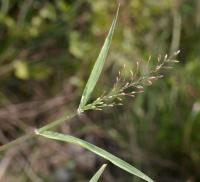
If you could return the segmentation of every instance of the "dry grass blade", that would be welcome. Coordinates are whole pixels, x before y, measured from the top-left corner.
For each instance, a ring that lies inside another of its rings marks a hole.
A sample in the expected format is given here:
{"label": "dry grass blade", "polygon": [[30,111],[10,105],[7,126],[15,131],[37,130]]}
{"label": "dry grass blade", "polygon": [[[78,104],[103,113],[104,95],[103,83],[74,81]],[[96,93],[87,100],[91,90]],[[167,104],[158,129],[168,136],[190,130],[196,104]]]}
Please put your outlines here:
{"label": "dry grass blade", "polygon": [[128,172],[145,180],[149,182],[153,182],[154,181],[142,172],[137,169],[128,163],[110,153],[96,146],[78,138],[74,137],[70,135],[65,135],[60,133],[48,131],[38,132],[40,131],[36,130],[36,134],[40,135],[47,138],[56,140],[61,141],[72,143],[80,146],[100,156],[109,161],[120,168]]}
{"label": "dry grass blade", "polygon": [[84,111],[84,107],[87,103],[89,98],[91,95],[98,80],[102,71],[106,58],[108,54],[109,49],[112,39],[115,27],[117,20],[119,9],[119,5],[117,11],[117,12],[115,17],[113,21],[110,29],[103,46],[97,59],[90,75],[84,90],[82,96],[78,110],[79,114],[80,113]]}

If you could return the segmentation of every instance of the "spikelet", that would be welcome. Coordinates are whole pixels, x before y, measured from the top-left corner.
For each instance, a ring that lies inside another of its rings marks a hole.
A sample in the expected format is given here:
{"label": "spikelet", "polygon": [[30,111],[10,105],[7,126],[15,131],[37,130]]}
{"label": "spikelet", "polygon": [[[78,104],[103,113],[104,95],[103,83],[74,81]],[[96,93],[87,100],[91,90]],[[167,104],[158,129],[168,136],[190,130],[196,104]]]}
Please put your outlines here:
{"label": "spikelet", "polygon": [[[123,78],[121,73],[122,73],[125,68],[126,70],[126,66],[124,64],[122,70],[119,70],[119,71],[116,77],[116,80],[110,92],[106,94],[105,92],[99,97],[90,104],[86,105],[84,109],[85,110],[101,110],[105,107],[112,107],[122,105],[123,98],[127,96],[132,98],[136,97],[136,94],[143,93],[145,88],[145,86],[150,86],[156,81],[159,79],[163,78],[163,75],[161,74],[163,69],[170,69],[172,68],[174,63],[178,63],[179,61],[174,58],[181,52],[177,51],[169,57],[167,54],[163,57],[159,55],[157,59],[157,64],[149,70],[149,74],[145,76],[141,76],[139,75],[139,71],[141,63],[141,61],[137,61],[136,64],[136,71],[130,70],[130,77],[127,79]],[[149,56],[147,63],[148,68],[149,68],[149,64],[151,60],[151,56]]]}

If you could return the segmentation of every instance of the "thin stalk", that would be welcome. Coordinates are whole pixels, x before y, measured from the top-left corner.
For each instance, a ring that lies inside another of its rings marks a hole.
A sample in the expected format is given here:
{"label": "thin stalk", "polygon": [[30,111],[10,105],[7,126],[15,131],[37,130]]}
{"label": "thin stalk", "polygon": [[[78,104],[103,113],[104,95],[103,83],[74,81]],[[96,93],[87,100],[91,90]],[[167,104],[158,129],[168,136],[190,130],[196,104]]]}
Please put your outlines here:
{"label": "thin stalk", "polygon": [[35,137],[36,135],[34,131],[32,131],[32,132],[16,139],[4,145],[0,146],[0,152],[2,152],[12,147],[20,144],[31,138]]}
{"label": "thin stalk", "polygon": [[36,136],[37,132],[42,132],[52,129],[54,129],[59,125],[63,123],[67,120],[69,120],[76,116],[78,114],[75,112],[69,115],[65,115],[62,117],[42,127],[34,130],[30,132],[30,133],[16,139],[2,146],[0,146],[0,152],[4,151],[10,148],[20,144],[24,142],[29,139],[34,138]]}
{"label": "thin stalk", "polygon": [[52,129],[56,127],[67,120],[69,120],[76,116],[77,114],[78,113],[73,113],[69,115],[66,115],[48,124],[38,129],[35,129],[39,132],[41,132],[46,131]]}

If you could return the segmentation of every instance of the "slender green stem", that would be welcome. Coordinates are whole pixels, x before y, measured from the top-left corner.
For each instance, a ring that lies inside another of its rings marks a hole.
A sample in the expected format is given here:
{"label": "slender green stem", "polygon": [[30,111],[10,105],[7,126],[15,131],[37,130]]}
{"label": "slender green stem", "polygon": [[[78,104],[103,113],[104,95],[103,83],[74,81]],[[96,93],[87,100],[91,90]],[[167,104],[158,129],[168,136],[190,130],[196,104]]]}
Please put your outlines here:
{"label": "slender green stem", "polygon": [[4,151],[12,147],[20,144],[28,139],[33,138],[35,136],[36,136],[34,131],[32,131],[32,132],[28,134],[18,138],[0,147],[0,152]]}
{"label": "slender green stem", "polygon": [[43,132],[57,127],[57,126],[61,124],[67,120],[69,120],[76,116],[78,114],[75,112],[69,115],[65,115],[58,119],[40,128],[36,129],[30,133],[21,137],[18,138],[2,146],[0,146],[0,152],[4,151],[12,147],[20,144],[25,141],[34,137],[38,135],[35,135],[39,132]]}
{"label": "slender green stem", "polygon": [[71,113],[73,114],[63,116],[60,118],[42,127],[38,129],[35,129],[39,132],[41,132],[49,130],[54,128],[60,124],[66,121],[66,120],[70,120],[71,119],[77,115],[77,113]]}

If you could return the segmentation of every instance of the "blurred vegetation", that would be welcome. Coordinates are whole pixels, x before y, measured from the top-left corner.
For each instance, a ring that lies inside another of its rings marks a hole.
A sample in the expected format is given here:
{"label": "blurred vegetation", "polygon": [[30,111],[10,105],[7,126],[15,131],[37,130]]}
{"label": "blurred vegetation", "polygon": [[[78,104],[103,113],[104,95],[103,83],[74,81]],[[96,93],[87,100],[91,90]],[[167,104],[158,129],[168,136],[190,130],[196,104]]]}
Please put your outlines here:
{"label": "blurred vegetation", "polygon": [[[133,100],[127,99],[122,107],[117,107],[101,112],[90,112],[63,125],[60,130],[83,138],[125,159],[136,166],[157,181],[181,181],[195,182],[200,180],[200,91],[200,0],[190,0],[160,1],[154,0],[121,0],[120,14],[118,23],[109,57],[106,62],[106,67],[96,90],[96,96],[110,88],[120,67],[125,64],[129,67],[133,67],[136,61],[148,59],[149,54],[156,60],[157,55],[162,55],[181,49],[178,60],[182,61],[174,69],[167,73],[167,77],[160,81]],[[0,143],[4,144],[43,124],[56,118],[65,113],[75,109],[78,105],[81,94],[93,64],[97,56],[110,25],[117,5],[116,1],[98,0],[54,0],[50,1],[38,0],[0,0],[0,120],[1,124],[0,131]],[[87,181],[105,161],[99,158],[93,154],[73,145],[67,145],[42,139],[25,142],[22,146],[8,150],[1,156],[0,167],[0,181]],[[139,181],[131,176],[109,164],[102,178],[103,181]]]}

